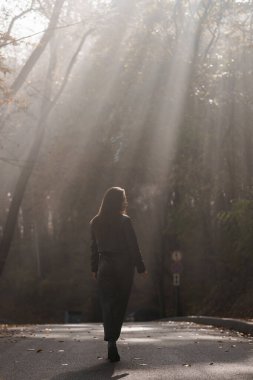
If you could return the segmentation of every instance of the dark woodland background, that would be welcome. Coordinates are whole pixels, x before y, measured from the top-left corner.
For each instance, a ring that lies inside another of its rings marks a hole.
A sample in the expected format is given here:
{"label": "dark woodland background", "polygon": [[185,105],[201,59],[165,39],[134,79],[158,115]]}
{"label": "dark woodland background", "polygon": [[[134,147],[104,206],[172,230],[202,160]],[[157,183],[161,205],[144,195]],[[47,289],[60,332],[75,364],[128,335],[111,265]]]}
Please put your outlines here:
{"label": "dark woodland background", "polygon": [[[89,221],[97,211],[104,192],[110,186],[121,186],[126,189],[129,203],[128,213],[132,218],[149,274],[146,282],[136,276],[128,313],[140,310],[159,316],[175,316],[174,291],[172,284],[171,253],[179,249],[183,255],[180,293],[182,314],[203,314],[252,318],[253,312],[253,88],[253,1],[199,1],[139,0],[95,1],[33,0],[12,7],[4,2],[1,12],[2,26],[0,32],[0,89],[1,93],[0,166],[1,183],[0,194],[0,234],[1,238],[0,317],[2,321],[29,323],[34,322],[63,322],[66,310],[82,312],[82,321],[98,321],[99,315],[95,283],[91,278],[89,262],[90,250]],[[42,34],[23,40],[22,23],[32,22],[25,17],[32,17]]]}

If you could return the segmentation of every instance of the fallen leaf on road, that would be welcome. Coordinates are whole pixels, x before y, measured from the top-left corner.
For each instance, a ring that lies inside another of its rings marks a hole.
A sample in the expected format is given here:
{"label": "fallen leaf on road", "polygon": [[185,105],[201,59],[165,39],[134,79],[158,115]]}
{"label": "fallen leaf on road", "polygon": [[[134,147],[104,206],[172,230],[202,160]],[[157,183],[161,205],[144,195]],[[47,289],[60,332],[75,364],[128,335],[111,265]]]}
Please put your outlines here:
{"label": "fallen leaf on road", "polygon": [[213,365],[215,363],[212,362],[210,363],[209,364],[209,365]]}
{"label": "fallen leaf on road", "polygon": [[99,356],[97,358],[98,360],[102,360],[103,358]]}
{"label": "fallen leaf on road", "polygon": [[185,363],[181,365],[183,365],[183,366],[187,367],[191,367],[191,364]]}
{"label": "fallen leaf on road", "polygon": [[35,352],[39,353],[43,351],[42,349],[37,349],[37,351]]}

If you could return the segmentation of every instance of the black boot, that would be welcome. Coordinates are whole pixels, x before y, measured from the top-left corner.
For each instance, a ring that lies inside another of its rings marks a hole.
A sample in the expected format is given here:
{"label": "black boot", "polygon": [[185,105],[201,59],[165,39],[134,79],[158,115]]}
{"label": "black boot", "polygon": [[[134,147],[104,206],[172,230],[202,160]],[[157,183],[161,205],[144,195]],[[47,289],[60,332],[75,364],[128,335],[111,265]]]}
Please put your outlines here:
{"label": "black boot", "polygon": [[108,360],[112,361],[110,362],[115,362],[120,361],[120,356],[119,356],[117,348],[116,343],[115,341],[109,341],[108,344]]}

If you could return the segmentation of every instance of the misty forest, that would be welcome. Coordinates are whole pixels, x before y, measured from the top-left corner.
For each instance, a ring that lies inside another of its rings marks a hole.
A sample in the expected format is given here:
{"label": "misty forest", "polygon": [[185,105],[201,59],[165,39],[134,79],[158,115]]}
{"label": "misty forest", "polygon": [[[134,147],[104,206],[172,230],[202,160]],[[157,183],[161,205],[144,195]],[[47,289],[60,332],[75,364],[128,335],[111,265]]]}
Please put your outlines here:
{"label": "misty forest", "polygon": [[[1,0],[0,23],[0,255],[0,320],[16,323],[63,322],[67,311],[79,312],[83,322],[100,320],[96,286],[90,271],[90,233],[89,222],[97,212],[105,190],[112,186],[120,186],[127,190],[128,212],[132,219],[148,272],[146,281],[136,275],[127,315],[139,311],[144,316],[205,315],[253,318],[253,31],[253,1],[219,0]],[[172,254],[180,250],[180,307],[176,306]]]}

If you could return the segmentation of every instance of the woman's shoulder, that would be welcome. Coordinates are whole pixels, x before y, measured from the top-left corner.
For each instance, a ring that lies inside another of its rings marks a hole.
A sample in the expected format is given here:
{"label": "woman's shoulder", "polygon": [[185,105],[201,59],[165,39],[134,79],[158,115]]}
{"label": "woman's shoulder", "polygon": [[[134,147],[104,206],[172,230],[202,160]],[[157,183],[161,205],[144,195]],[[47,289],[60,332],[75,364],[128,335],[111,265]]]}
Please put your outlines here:
{"label": "woman's shoulder", "polygon": [[122,222],[127,224],[131,223],[131,219],[128,215],[124,214],[121,215],[122,221]]}
{"label": "woman's shoulder", "polygon": [[122,214],[121,216],[123,220],[130,220],[131,218],[126,214]]}

